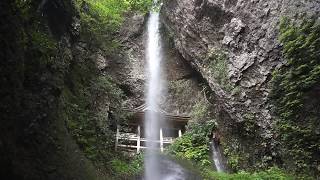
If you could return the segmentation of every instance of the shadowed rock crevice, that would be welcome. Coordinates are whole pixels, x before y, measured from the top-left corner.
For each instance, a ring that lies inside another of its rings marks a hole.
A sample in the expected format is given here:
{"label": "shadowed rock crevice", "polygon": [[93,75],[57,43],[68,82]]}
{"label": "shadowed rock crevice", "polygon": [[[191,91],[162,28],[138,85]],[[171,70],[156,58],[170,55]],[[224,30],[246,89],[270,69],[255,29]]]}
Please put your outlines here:
{"label": "shadowed rock crevice", "polygon": [[209,18],[211,23],[210,23],[212,27],[218,29],[220,28],[224,25],[230,22],[233,17],[233,13],[226,11],[221,7],[218,5],[212,5],[207,3],[209,2],[205,1],[200,5],[200,8],[196,10],[199,12],[196,15],[197,20],[201,20],[200,21],[204,18]]}
{"label": "shadowed rock crevice", "polygon": [[77,17],[76,11],[71,1],[55,0],[43,0],[39,6],[38,11],[44,15],[47,19],[49,28],[50,28],[52,34],[58,39],[60,38],[66,33],[74,38],[75,35],[72,31],[73,18]]}

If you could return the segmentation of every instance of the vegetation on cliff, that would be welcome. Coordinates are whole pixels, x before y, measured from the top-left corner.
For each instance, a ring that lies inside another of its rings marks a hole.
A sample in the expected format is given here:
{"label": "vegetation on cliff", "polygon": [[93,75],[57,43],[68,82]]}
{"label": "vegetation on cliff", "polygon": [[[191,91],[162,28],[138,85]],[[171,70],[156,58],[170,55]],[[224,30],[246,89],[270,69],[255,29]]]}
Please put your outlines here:
{"label": "vegetation on cliff", "polygon": [[216,173],[218,172],[208,170],[208,169],[203,171],[203,175],[204,179],[209,180],[213,179],[220,180],[294,180],[295,178],[294,176],[290,175],[289,175],[283,171],[277,168],[270,168],[270,169],[263,171],[256,172],[252,173],[244,172],[246,171],[241,171],[237,173],[233,174],[221,173]]}
{"label": "vegetation on cliff", "polygon": [[[0,2],[0,7],[5,7],[6,11],[1,11],[0,29],[1,37],[1,65],[0,73],[3,87],[0,91],[2,99],[0,106],[2,122],[0,132],[0,161],[5,167],[0,170],[0,179],[45,179],[49,176],[58,179],[97,179],[99,175],[107,179],[126,179],[142,172],[142,156],[140,155],[132,159],[114,151],[114,137],[115,125],[120,121],[125,121],[127,115],[122,109],[121,105],[125,97],[119,85],[106,69],[98,67],[97,57],[113,59],[120,52],[119,43],[116,37],[126,12],[135,11],[146,13],[151,8],[152,0],[85,0],[65,1],[61,0],[43,1],[22,0]],[[320,80],[320,25],[318,20],[312,19],[297,23],[283,18],[280,29],[280,40],[283,45],[283,54],[286,61],[285,65],[274,72],[272,81],[273,87],[271,96],[277,118],[276,125],[279,155],[281,168],[315,177],[319,175],[320,150],[320,102],[319,98]],[[212,171],[210,166],[212,163],[209,157],[209,137],[216,126],[216,122],[211,112],[212,108],[209,102],[200,100],[193,108],[191,113],[193,121],[188,125],[186,133],[175,141],[167,151],[172,155],[189,160],[201,168],[203,177],[209,179],[293,179],[293,177],[276,168],[265,170],[274,165],[269,150],[253,163],[258,165],[256,169],[246,169],[254,171],[259,169],[263,171],[249,173],[241,171],[241,164],[245,164],[251,154],[242,152],[243,146],[248,145],[253,151],[256,146],[266,146],[256,139],[259,128],[255,120],[257,116],[248,112],[243,117],[243,121],[233,126],[234,132],[243,142],[230,139],[223,145],[225,153],[228,157],[228,164],[237,174],[216,173]],[[225,91],[231,93],[240,93],[228,81],[227,55],[223,52],[213,51],[208,54],[207,64],[214,77]],[[183,88],[189,84],[181,80],[180,84],[172,84],[177,94],[186,99],[189,94],[181,95]]]}
{"label": "vegetation on cliff", "polygon": [[193,107],[191,113],[191,122],[189,122],[185,133],[180,138],[176,139],[174,143],[168,148],[168,153],[182,159],[190,160],[194,163],[198,164],[203,167],[209,167],[212,163],[210,159],[209,152],[210,135],[212,135],[212,131],[216,129],[216,123],[212,116],[210,112],[210,108],[212,108],[207,100],[201,98]]}
{"label": "vegetation on cliff", "polygon": [[320,72],[320,25],[318,20],[310,18],[305,20],[300,24],[293,22],[286,18],[281,21],[280,32],[280,40],[283,44],[283,55],[287,62],[283,67],[275,71],[273,75],[273,87],[271,96],[275,105],[274,109],[278,119],[276,125],[280,143],[281,155],[284,159],[285,167],[296,172],[310,174],[314,176],[319,175],[319,168],[320,156],[319,152],[320,146],[320,125],[319,127],[320,116],[319,112],[320,106],[319,96]]}
{"label": "vegetation on cliff", "polygon": [[[121,104],[124,98],[123,92],[112,78],[106,71],[97,69],[97,60],[92,58],[92,54],[97,53],[106,57],[115,57],[119,53],[118,42],[116,38],[116,34],[120,27],[125,13],[129,11],[135,11],[146,12],[149,7],[151,1],[146,0],[142,1],[110,0],[85,0],[77,0],[76,7],[80,16],[80,32],[79,41],[85,43],[88,52],[84,52],[81,57],[82,60],[72,65],[72,70],[68,77],[69,88],[65,89],[62,96],[68,128],[79,146],[88,158],[93,161],[97,168],[105,172],[109,172],[117,177],[134,175],[136,171],[130,168],[136,167],[136,163],[127,167],[122,165],[128,163],[128,159],[124,157],[119,153],[114,151],[115,129],[117,123],[125,121],[127,113],[121,110]],[[128,172],[124,171],[129,168]]]}
{"label": "vegetation on cliff", "polygon": [[228,66],[227,61],[228,57],[226,53],[225,52],[221,50],[211,49],[208,53],[208,58],[207,62],[210,69],[210,73],[212,73],[214,78],[217,82],[222,88],[224,90],[228,92],[230,92],[234,89],[231,83],[229,82],[228,77]]}
{"label": "vegetation on cliff", "polygon": [[2,87],[0,92],[3,98],[0,104],[3,119],[0,143],[1,163],[5,168],[0,170],[0,177],[4,179],[49,179],[77,179],[97,179],[99,174],[114,172],[112,160],[116,157],[124,159],[113,152],[113,128],[115,122],[124,119],[125,113],[121,113],[120,105],[124,97],[120,89],[109,73],[99,68],[96,59],[98,55],[104,57],[112,57],[117,54],[117,43],[115,37],[123,18],[124,13],[131,10],[145,12],[149,7],[150,1],[119,1],[112,0],[96,1],[92,0],[84,1],[64,1],[60,0],[44,1],[38,0],[34,1],[28,0],[5,1],[0,2],[1,14],[0,28],[1,34],[1,67]]}
{"label": "vegetation on cliff", "polygon": [[[54,177],[59,176],[60,179],[71,179],[75,178],[94,179],[96,175],[93,167],[78,150],[78,149],[66,130],[64,120],[61,116],[61,108],[60,97],[65,85],[65,78],[69,72],[69,66],[73,60],[67,37],[72,38],[73,34],[66,29],[71,25],[68,20],[73,16],[74,10],[71,3],[67,1],[51,1],[45,4],[40,1],[1,1],[0,5],[1,19],[0,25],[1,33],[1,70],[2,84],[1,93],[3,100],[0,104],[2,113],[1,118],[1,144],[0,150],[2,159],[0,164],[5,168],[0,171],[0,179],[45,179],[49,176]],[[64,18],[56,25],[56,21],[61,14]],[[83,159],[82,163],[76,163],[75,159]]]}
{"label": "vegetation on cliff", "polygon": [[208,121],[210,122],[202,123],[193,123],[188,126],[188,131],[181,137],[176,140],[174,144],[171,145],[169,149],[169,153],[183,159],[187,159],[199,164],[204,167],[208,167],[213,163],[210,161],[209,152],[209,143],[210,141],[209,136],[214,125],[214,121]]}

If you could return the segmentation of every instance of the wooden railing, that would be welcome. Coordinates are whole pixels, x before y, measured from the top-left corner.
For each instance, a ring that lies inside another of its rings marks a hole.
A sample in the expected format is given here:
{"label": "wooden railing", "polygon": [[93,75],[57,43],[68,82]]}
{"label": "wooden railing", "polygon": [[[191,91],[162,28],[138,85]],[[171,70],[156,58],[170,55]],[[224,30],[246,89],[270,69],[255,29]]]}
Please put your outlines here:
{"label": "wooden railing", "polygon": [[[158,146],[161,152],[165,151],[164,150],[164,145],[171,144],[174,142],[175,137],[164,137],[162,128],[160,128],[159,135],[159,140],[148,140],[145,138],[141,137],[141,129],[139,125],[137,127],[137,134],[133,133],[121,133],[120,130],[119,125],[117,128],[116,139],[116,143],[115,148],[117,149],[118,147],[125,148],[136,149],[136,152],[139,153],[141,149],[145,149],[149,147],[147,147],[142,145],[142,141],[143,142],[145,142],[143,144],[147,144],[147,142],[157,143],[158,144],[159,142],[159,146]],[[179,128],[178,133],[179,138],[182,134],[182,132]],[[128,142],[128,144],[121,144],[121,140],[123,140],[126,142]]]}

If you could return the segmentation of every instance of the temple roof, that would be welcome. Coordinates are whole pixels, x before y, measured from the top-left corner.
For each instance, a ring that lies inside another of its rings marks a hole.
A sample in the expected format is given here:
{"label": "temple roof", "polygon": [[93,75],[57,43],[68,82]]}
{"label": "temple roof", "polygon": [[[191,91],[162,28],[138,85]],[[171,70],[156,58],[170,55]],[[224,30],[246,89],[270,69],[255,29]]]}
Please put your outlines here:
{"label": "temple roof", "polygon": [[149,111],[153,111],[157,113],[165,119],[165,122],[163,123],[168,122],[173,123],[177,125],[186,125],[187,123],[191,118],[188,116],[183,116],[170,114],[161,109],[155,110],[157,111],[152,110],[145,105],[147,104],[142,104],[142,105],[138,107],[131,110],[130,111],[134,113],[134,119],[131,120],[131,122],[133,121],[136,123],[142,124],[145,118],[145,113]]}
{"label": "temple roof", "polygon": [[165,111],[161,109],[153,110],[152,109],[147,107],[146,104],[142,104],[142,105],[133,109],[133,112],[136,113],[142,113],[148,111],[155,111],[153,112],[159,113],[165,116],[166,117],[176,118],[181,119],[190,120],[190,117],[188,116],[180,115],[176,115],[168,113]]}

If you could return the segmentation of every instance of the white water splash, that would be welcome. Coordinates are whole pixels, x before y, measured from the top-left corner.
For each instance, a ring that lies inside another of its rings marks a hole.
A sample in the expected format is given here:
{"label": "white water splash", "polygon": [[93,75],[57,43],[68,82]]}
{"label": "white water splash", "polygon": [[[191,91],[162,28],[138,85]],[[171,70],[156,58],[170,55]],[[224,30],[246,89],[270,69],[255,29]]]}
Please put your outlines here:
{"label": "white water splash", "polygon": [[214,161],[214,163],[216,167],[217,172],[225,172],[225,168],[222,162],[222,158],[221,153],[219,148],[213,140],[212,140],[211,144],[212,152],[212,157]]}
{"label": "white water splash", "polygon": [[163,85],[161,75],[161,62],[162,58],[161,49],[161,41],[159,29],[159,12],[150,12],[150,15],[148,23],[148,38],[146,51],[146,55],[148,71],[148,78],[146,98],[147,110],[145,118],[145,132],[147,140],[147,148],[145,160],[145,180],[160,180],[161,175],[159,171],[159,156],[157,156],[156,149],[159,150],[159,143],[154,141],[159,141],[159,121],[161,120],[158,113],[160,100],[162,96],[161,91],[162,93]]}

